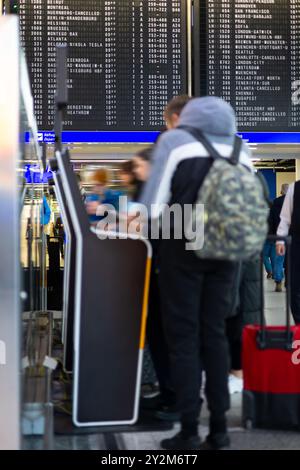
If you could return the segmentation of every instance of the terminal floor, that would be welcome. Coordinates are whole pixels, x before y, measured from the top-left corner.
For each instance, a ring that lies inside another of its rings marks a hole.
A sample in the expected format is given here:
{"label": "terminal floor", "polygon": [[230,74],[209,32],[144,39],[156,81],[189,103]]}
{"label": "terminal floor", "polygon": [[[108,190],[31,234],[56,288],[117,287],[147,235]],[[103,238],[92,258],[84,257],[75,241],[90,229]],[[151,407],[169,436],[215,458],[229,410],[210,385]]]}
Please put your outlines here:
{"label": "terminal floor", "polygon": [[[236,394],[232,396],[231,409],[228,414],[229,431],[231,438],[231,450],[293,450],[300,449],[300,433],[292,432],[271,431],[257,430],[247,431],[241,427],[241,394]],[[121,450],[159,450],[161,439],[171,436],[180,428],[177,424],[172,431],[151,433],[134,433],[118,434],[114,436],[114,445]],[[54,448],[58,450],[79,450],[84,449],[89,450],[101,450],[108,449],[108,440],[102,435],[93,434],[91,435],[61,436],[55,436],[54,441]],[[283,324],[284,316],[285,294],[274,293],[274,285],[272,281],[266,281],[266,300],[265,304],[267,321],[272,325]],[[204,439],[208,431],[208,413],[205,406],[201,416],[200,434]],[[26,448],[41,448],[42,442],[36,439],[32,440],[26,441]],[[115,447],[109,449],[114,451]]]}

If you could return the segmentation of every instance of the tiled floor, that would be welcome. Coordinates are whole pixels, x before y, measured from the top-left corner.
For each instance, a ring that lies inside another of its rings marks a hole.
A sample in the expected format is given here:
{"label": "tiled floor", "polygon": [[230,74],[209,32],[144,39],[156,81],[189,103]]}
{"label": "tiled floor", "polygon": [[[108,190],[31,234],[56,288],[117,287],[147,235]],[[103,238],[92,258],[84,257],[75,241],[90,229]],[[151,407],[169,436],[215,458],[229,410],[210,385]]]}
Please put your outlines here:
{"label": "tiled floor", "polygon": [[[241,394],[235,394],[232,398],[232,405],[228,417],[229,429],[233,450],[265,450],[274,449],[283,450],[300,449],[300,433],[273,431],[267,431],[259,430],[247,431],[242,428],[241,421]],[[177,425],[172,432],[162,433],[129,433],[115,436],[119,449],[138,450],[160,450],[160,440],[175,433],[180,428]],[[107,448],[107,443],[103,435],[95,435],[71,436],[56,436],[54,440],[54,447],[61,450],[68,449],[86,449],[101,450]],[[285,317],[285,294],[274,293],[274,283],[271,281],[266,281],[266,294],[265,305],[267,322],[274,325],[283,324]],[[208,431],[208,412],[205,405],[202,414],[200,429],[200,434],[204,438]],[[43,442],[36,440],[28,440],[26,443],[26,448],[41,448]]]}
{"label": "tiled floor", "polygon": [[285,292],[281,294],[275,292],[274,283],[272,280],[266,280],[265,285],[265,293],[266,291],[265,300],[265,308],[266,320],[268,324],[275,325],[283,325],[286,319],[286,296]]}
{"label": "tiled floor", "polygon": [[[300,450],[300,434],[298,433],[256,431],[247,431],[240,429],[233,428],[229,430],[231,439],[231,450]],[[159,442],[162,439],[171,435],[169,434],[157,433],[155,434],[140,434],[123,436],[127,449],[134,450],[159,450],[160,448]],[[203,439],[205,437],[208,429],[204,427],[200,427],[200,433]]]}
{"label": "tiled floor", "polygon": [[[236,394],[232,396],[231,410],[228,415],[229,430],[232,444],[230,448],[238,450],[265,450],[276,449],[281,450],[296,449],[300,450],[300,433],[293,432],[267,431],[259,430],[247,431],[242,427],[241,418],[241,394]],[[266,321],[271,325],[282,325],[285,320],[285,294],[279,294],[274,291],[274,283],[266,280],[265,291],[266,289],[265,302]],[[160,449],[159,443],[161,439],[174,434],[174,430],[172,433],[132,434],[122,435],[126,448],[134,450],[142,449],[143,450],[153,450]],[[208,432],[208,410],[204,407],[201,420],[200,433],[203,439]]]}

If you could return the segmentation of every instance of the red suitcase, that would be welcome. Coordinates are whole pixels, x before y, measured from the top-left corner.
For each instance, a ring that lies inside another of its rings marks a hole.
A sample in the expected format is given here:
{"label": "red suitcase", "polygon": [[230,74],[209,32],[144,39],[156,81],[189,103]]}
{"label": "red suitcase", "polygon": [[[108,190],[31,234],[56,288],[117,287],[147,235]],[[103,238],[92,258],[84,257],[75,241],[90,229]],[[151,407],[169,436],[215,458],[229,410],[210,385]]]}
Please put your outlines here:
{"label": "red suitcase", "polygon": [[286,283],[287,287],[286,304],[286,326],[280,327],[265,326],[264,314],[263,287],[262,291],[262,303],[261,324],[257,326],[245,326],[243,333],[243,354],[242,358],[244,375],[244,383],[242,417],[244,426],[249,429],[253,427],[279,429],[300,429],[300,326],[290,327],[290,285],[289,266],[290,238],[271,237],[275,240],[284,240],[287,247]]}

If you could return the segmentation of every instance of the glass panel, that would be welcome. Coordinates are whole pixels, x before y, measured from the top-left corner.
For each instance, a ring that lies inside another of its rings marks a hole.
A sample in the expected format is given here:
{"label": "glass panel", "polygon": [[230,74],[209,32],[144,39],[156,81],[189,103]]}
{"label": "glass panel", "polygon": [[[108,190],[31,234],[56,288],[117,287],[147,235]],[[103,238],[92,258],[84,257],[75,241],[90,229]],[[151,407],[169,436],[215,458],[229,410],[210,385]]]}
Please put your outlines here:
{"label": "glass panel", "polygon": [[50,385],[50,373],[44,366],[45,356],[50,355],[51,347],[50,343],[52,326],[51,315],[47,311],[47,266],[46,261],[47,241],[51,219],[51,197],[49,193],[48,186],[43,180],[44,168],[42,156],[42,150],[38,142],[38,131],[33,109],[33,101],[26,63],[22,52],[20,65],[21,113],[20,138],[21,144],[21,151],[18,171],[19,175],[20,219],[20,247],[22,303],[22,350],[23,366],[22,415],[21,420],[23,436],[23,447],[30,448],[32,441],[26,439],[27,436],[36,436],[35,445],[41,448],[49,447],[47,428],[51,431],[48,420]]}

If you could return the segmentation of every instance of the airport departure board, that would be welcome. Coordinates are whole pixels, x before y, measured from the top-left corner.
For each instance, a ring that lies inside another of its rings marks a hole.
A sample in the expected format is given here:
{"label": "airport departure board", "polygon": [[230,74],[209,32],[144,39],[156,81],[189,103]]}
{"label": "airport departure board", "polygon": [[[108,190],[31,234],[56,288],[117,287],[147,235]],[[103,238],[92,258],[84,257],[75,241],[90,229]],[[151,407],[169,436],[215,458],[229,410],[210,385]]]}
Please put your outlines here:
{"label": "airport departure board", "polygon": [[239,131],[270,131],[283,132],[300,130],[300,0],[197,0],[196,10],[197,42],[195,59],[196,75],[196,94],[221,96],[233,105],[237,113]]}
{"label": "airport departure board", "polygon": [[35,108],[39,130],[49,130],[53,129],[54,113],[54,99],[56,84],[56,44],[68,44],[68,72],[69,104],[65,120],[65,129],[94,131],[105,130],[159,130],[163,124],[163,109],[169,99],[186,91],[186,0],[19,0],[21,39],[27,58],[35,103]]}

